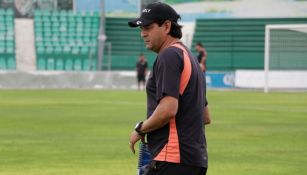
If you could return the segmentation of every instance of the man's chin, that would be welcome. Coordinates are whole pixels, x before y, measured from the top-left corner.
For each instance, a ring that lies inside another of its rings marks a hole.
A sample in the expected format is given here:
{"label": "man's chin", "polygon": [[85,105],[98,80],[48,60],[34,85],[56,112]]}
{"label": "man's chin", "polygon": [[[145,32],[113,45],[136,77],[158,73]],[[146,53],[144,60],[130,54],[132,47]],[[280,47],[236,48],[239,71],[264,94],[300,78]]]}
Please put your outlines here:
{"label": "man's chin", "polygon": [[152,50],[152,47],[151,46],[146,44],[145,46],[148,50]]}
{"label": "man's chin", "polygon": [[151,45],[147,45],[146,43],[145,47],[148,48],[146,49],[154,52],[157,52],[157,50],[153,47]]}

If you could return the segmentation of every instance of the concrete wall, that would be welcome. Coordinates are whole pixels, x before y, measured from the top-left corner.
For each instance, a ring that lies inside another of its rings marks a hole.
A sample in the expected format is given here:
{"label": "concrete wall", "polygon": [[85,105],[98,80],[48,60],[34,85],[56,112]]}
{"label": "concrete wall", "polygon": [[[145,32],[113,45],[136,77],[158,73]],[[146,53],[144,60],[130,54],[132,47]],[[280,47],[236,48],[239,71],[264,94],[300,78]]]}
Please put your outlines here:
{"label": "concrete wall", "polygon": [[[268,84],[269,88],[280,89],[307,89],[307,71],[270,71],[269,73],[269,77]],[[264,88],[265,76],[264,71],[262,70],[237,70],[235,73],[235,86],[241,88]]]}
{"label": "concrete wall", "polygon": [[135,72],[116,71],[96,72],[79,72],[43,71],[24,72],[8,71],[2,71],[0,74],[0,88],[5,89],[39,89],[43,88],[50,89],[62,88],[75,89],[81,88],[86,89],[137,89],[136,76]]}

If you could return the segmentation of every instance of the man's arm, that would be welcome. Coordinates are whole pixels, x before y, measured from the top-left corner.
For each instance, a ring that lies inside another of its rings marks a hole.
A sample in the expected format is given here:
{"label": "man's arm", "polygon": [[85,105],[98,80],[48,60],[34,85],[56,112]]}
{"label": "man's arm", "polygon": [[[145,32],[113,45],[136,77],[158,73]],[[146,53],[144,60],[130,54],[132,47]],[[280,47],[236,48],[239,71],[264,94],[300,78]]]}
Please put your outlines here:
{"label": "man's arm", "polygon": [[146,78],[148,70],[147,69],[146,67],[144,71],[145,78]]}
{"label": "man's arm", "polygon": [[208,106],[205,106],[204,109],[204,124],[206,125],[211,123],[211,118],[209,112]]}
{"label": "man's arm", "polygon": [[167,97],[162,98],[159,103],[157,107],[153,113],[151,117],[150,117],[145,121],[144,121],[141,131],[145,133],[153,131],[162,127],[168,123],[171,119],[171,118],[175,117],[176,114],[178,109],[178,101],[176,98],[169,96],[165,96]]}
{"label": "man's arm", "polygon": [[203,58],[205,62],[207,57],[207,52],[205,48],[203,50]]}
{"label": "man's arm", "polygon": [[[157,107],[153,113],[148,119],[144,121],[142,126],[140,129],[141,132],[145,133],[153,131],[162,127],[168,123],[176,114],[178,109],[178,99],[175,98],[170,96],[164,96],[160,101]],[[135,130],[131,133],[129,145],[130,143],[130,148],[134,154],[135,152],[134,146],[137,141],[141,139],[143,140],[144,136],[139,135]]]}
{"label": "man's arm", "polygon": [[145,76],[146,77],[148,70],[147,71],[148,64],[146,60],[145,72],[144,70]]}

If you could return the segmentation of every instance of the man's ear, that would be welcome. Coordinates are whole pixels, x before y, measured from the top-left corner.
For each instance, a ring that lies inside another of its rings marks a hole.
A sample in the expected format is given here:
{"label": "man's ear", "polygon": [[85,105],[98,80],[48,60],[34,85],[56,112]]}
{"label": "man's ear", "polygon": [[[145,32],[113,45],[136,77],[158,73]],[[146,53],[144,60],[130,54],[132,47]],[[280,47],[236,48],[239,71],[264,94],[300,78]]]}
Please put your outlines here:
{"label": "man's ear", "polygon": [[169,34],[170,33],[171,25],[172,25],[171,21],[167,20],[164,22],[165,30],[166,34]]}

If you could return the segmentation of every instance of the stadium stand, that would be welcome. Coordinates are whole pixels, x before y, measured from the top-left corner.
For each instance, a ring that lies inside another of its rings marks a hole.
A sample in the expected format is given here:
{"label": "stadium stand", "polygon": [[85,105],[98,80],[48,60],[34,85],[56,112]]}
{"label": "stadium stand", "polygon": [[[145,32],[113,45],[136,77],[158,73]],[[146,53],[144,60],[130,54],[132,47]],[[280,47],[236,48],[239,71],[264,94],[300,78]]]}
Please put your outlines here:
{"label": "stadium stand", "polygon": [[147,50],[141,37],[140,36],[140,30],[136,30],[128,27],[127,22],[132,19],[126,18],[106,18],[106,28],[107,42],[110,42],[112,45],[112,70],[135,70],[135,65],[140,53],[144,54],[150,66],[151,66],[153,62],[155,57],[154,53]]}
{"label": "stadium stand", "polygon": [[16,69],[15,50],[14,29],[14,14],[12,9],[8,8],[9,9],[0,9],[0,70],[14,70]]}
{"label": "stadium stand", "polygon": [[38,70],[96,70],[97,54],[97,40],[99,32],[100,20],[100,16],[98,12],[84,12],[62,11],[46,11],[36,10],[34,18],[35,24],[35,37],[37,60],[37,66]]}
{"label": "stadium stand", "polygon": [[[90,12],[55,11],[46,11],[36,10],[34,19],[35,23],[35,37],[37,61],[37,66],[38,70],[95,70],[97,62],[97,38],[99,33],[100,17],[98,13]],[[106,18],[106,34],[107,38],[106,42],[111,44],[112,49],[111,54],[112,63],[111,68],[113,70],[131,70],[135,69],[135,64],[140,53],[145,54],[150,66],[155,58],[154,53],[147,51],[141,38],[139,30],[135,30],[128,27],[127,22],[132,19],[126,18]],[[108,54],[107,48],[105,50],[105,58]]]}
{"label": "stadium stand", "polygon": [[208,54],[207,66],[209,71],[220,70],[252,69],[263,69],[264,63],[264,48],[265,24],[307,24],[307,18],[265,18],[261,19],[257,18],[253,19],[198,19],[196,22],[195,32],[193,38],[192,47],[198,42],[202,42],[207,50]]}

